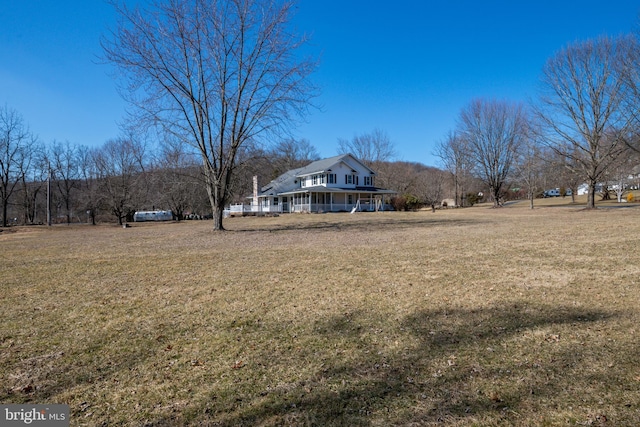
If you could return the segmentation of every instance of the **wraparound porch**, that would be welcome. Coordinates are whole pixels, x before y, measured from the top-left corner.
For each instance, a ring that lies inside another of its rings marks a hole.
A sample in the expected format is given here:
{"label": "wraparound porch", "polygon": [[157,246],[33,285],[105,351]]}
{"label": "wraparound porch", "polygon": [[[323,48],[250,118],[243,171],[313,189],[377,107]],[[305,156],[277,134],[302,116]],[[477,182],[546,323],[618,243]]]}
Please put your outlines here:
{"label": "wraparound porch", "polygon": [[279,206],[282,212],[315,212],[368,211],[372,212],[379,211],[392,210],[389,200],[393,192],[356,192],[346,191],[342,192],[334,191],[330,192],[322,191],[307,191],[286,194],[282,194],[277,197],[272,198],[274,206]]}

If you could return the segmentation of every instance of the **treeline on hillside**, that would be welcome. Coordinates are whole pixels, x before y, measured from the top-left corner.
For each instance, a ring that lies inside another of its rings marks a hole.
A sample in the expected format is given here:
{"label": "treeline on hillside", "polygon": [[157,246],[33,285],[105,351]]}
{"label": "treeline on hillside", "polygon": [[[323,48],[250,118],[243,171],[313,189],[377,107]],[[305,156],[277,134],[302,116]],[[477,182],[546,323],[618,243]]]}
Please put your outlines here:
{"label": "treeline on hillside", "polygon": [[[640,40],[635,33],[576,42],[563,48],[550,57],[543,68],[539,95],[529,103],[480,98],[472,100],[461,109],[454,128],[439,144],[435,153],[441,160],[443,170],[418,163],[398,161],[393,143],[384,131],[378,130],[338,141],[340,153],[351,153],[377,172],[377,186],[398,192],[394,205],[399,211],[437,205],[444,199],[451,199],[446,205],[468,206],[485,199],[499,208],[507,199],[528,198],[533,209],[534,198],[546,195],[566,195],[587,194],[587,208],[595,208],[595,197],[609,198],[614,194],[619,202],[634,197],[630,190],[640,187],[640,102]],[[57,142],[46,146],[30,132],[21,115],[6,106],[0,109],[0,225],[44,223],[50,211],[53,222],[128,221],[136,210],[160,209],[173,211],[177,218],[214,216],[214,229],[222,230],[222,208],[230,203],[243,202],[252,192],[252,176],[258,176],[262,186],[287,170],[305,165],[319,157],[316,149],[308,140],[284,140],[268,148],[256,139],[274,123],[284,126],[278,114],[268,115],[258,130],[231,137],[222,129],[208,133],[209,144],[198,144],[198,134],[169,132],[171,121],[147,123],[145,133],[153,129],[162,134],[152,141],[134,133],[111,140],[96,148]],[[173,126],[183,130],[185,121],[177,121]],[[211,139],[217,134],[228,138]]]}
{"label": "treeline on hillside", "polygon": [[[52,223],[132,222],[134,212],[141,210],[172,210],[176,219],[207,218],[211,216],[211,204],[205,187],[200,159],[195,153],[186,151],[184,145],[168,142],[155,145],[143,142],[133,136],[114,139],[96,148],[57,142],[46,146],[30,134],[21,117],[15,112],[4,108],[2,115],[11,122],[14,136],[5,147],[12,153],[10,162],[3,162],[5,172],[1,187],[2,205],[2,225],[43,224],[48,221],[48,213]],[[301,167],[320,158],[316,148],[307,141],[284,140],[267,150],[249,147],[239,154],[237,172],[232,183],[233,195],[232,203],[244,203],[252,193],[253,176],[257,176],[261,186],[290,169]],[[398,209],[414,209],[421,205],[435,203],[451,192],[450,174],[436,168],[413,162],[376,160],[368,163],[378,174],[377,186],[398,191],[399,199],[407,202]]]}

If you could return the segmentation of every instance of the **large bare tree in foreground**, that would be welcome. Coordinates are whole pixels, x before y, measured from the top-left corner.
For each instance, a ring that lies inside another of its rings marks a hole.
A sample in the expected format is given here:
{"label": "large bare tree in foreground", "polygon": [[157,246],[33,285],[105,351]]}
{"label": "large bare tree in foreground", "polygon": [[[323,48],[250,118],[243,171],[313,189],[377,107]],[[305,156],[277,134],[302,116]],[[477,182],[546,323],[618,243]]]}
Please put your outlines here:
{"label": "large bare tree in foreground", "polygon": [[289,32],[289,21],[294,4],[286,0],[154,0],[148,10],[130,9],[116,1],[112,2],[120,15],[120,23],[112,38],[103,42],[106,59],[116,64],[124,74],[128,85],[122,93],[137,107],[139,123],[161,126],[164,131],[197,148],[202,158],[207,189],[213,213],[215,230],[223,230],[223,210],[231,196],[231,182],[237,163],[237,156],[243,145],[283,130],[306,112],[314,92],[308,78],[315,67],[315,61],[300,59],[295,55],[306,40]]}
{"label": "large bare tree in foreground", "polygon": [[552,149],[575,165],[589,185],[588,208],[595,208],[596,184],[625,151],[633,123],[627,107],[626,99],[628,95],[627,84],[629,57],[633,53],[634,39],[629,36],[615,38],[603,37],[569,45],[547,61],[542,74],[543,90],[536,113],[546,128],[545,140]]}

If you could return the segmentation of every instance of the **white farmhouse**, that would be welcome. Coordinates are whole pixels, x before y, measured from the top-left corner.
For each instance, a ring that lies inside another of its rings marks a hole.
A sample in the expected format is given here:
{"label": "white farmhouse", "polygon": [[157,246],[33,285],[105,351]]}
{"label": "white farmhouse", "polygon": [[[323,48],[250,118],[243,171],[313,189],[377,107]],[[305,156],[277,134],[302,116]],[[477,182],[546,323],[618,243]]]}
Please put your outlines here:
{"label": "white farmhouse", "polygon": [[296,212],[312,212],[371,211],[390,210],[389,201],[396,192],[376,187],[375,182],[376,173],[349,153],[337,156],[316,161],[304,167],[288,171],[261,188],[254,196],[252,211],[285,213]]}

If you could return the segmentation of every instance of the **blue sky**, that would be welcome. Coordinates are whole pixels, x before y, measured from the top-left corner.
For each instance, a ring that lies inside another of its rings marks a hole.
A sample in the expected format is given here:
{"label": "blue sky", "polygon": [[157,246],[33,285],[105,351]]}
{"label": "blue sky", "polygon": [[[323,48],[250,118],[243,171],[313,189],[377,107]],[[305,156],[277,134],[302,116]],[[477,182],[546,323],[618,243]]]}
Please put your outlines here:
{"label": "blue sky", "polygon": [[[614,35],[637,30],[640,3],[626,0],[536,1],[440,1],[398,0],[392,1],[300,0],[294,26],[312,35],[310,51],[320,55],[320,66],[313,79],[323,92],[316,101],[322,108],[313,112],[296,132],[299,137],[309,139],[323,157],[336,154],[338,138],[351,138],[378,128],[387,132],[398,150],[398,159],[437,165],[434,148],[454,126],[459,111],[474,98],[481,97],[525,102],[535,96],[539,74],[546,59],[568,43],[605,34]],[[29,124],[32,131],[47,143],[56,140],[96,147],[119,134],[118,125],[127,107],[116,91],[116,83],[109,75],[110,67],[99,63],[101,35],[115,24],[115,17],[111,7],[101,0],[0,0],[0,105],[17,110]]]}

